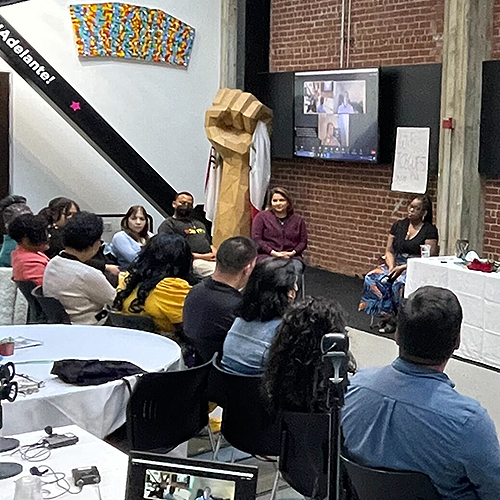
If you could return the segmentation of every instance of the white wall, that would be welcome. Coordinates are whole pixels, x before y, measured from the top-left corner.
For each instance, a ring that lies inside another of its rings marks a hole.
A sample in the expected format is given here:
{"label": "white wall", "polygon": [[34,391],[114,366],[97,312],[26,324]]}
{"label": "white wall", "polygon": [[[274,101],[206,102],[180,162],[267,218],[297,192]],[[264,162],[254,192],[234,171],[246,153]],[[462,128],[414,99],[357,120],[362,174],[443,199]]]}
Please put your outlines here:
{"label": "white wall", "polygon": [[[455,359],[451,359],[446,368],[445,372],[456,385],[456,390],[463,395],[476,399],[485,407],[496,426],[497,433],[500,433],[500,400],[497,389],[500,384],[500,373]],[[357,330],[350,329],[351,350],[360,368],[383,366],[391,363],[398,355],[398,345],[392,340]]]}
{"label": "white wall", "polygon": [[[0,12],[13,26],[176,190],[192,190],[196,203],[203,203],[203,185],[210,146],[204,132],[204,111],[210,106],[219,86],[221,0],[191,0],[187,1],[141,0],[134,3],[148,7],[161,9],[195,27],[196,33],[189,69],[185,70],[164,64],[125,61],[117,59],[78,59],[68,6],[71,2],[63,0],[33,0],[2,8]],[[140,203],[150,209],[157,226],[163,218],[32,89],[13,72],[12,81],[13,94],[12,159],[12,191],[27,196],[30,206],[38,211],[50,199],[57,196],[67,196],[79,202],[83,208],[102,213],[124,212],[129,205]],[[0,60],[0,71],[11,71],[7,64]]]}

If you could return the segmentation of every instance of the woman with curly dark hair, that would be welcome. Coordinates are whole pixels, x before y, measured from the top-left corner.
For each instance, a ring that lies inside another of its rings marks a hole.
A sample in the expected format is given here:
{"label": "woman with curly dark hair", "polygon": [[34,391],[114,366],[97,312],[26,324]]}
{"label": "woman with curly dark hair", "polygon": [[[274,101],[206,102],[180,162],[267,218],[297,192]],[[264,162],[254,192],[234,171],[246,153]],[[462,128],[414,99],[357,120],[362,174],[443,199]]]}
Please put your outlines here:
{"label": "woman with curly dark hair", "polygon": [[267,358],[268,350],[283,315],[296,296],[298,273],[292,261],[278,258],[270,258],[262,261],[256,265],[250,277],[244,291],[238,316],[231,327],[224,342],[221,363],[222,367],[228,371],[235,373],[251,375],[263,373]]}
{"label": "woman with curly dark hair", "polygon": [[178,235],[159,234],[150,239],[137,258],[130,266],[128,273],[121,277],[117,295],[112,308],[125,314],[136,315],[146,315],[152,317],[159,331],[163,333],[172,333],[179,330],[182,325],[184,300],[191,288],[188,282],[192,264],[192,254],[184,237]]}
{"label": "woman with curly dark hair", "polygon": [[[338,302],[321,298],[307,298],[292,306],[284,315],[270,349],[268,361],[263,381],[263,391],[274,411],[281,410],[308,412],[326,412],[327,394],[326,376],[322,359],[321,342],[324,335],[328,333],[345,333],[346,315]],[[356,367],[354,359],[349,352],[350,359],[348,370],[353,373]]]}
{"label": "woman with curly dark hair", "polygon": [[27,201],[25,197],[17,195],[10,195],[0,201],[0,218],[3,222],[3,231],[0,232],[4,235],[0,251],[0,267],[11,267],[11,253],[15,250],[17,243],[7,234],[3,234],[3,232],[8,233],[9,224],[18,216],[25,213],[32,214],[31,209],[26,204]]}
{"label": "woman with curly dark hair", "polygon": [[17,248],[11,253],[11,262],[13,270],[12,275],[12,279],[16,282],[31,281],[40,287],[43,282],[43,274],[50,259],[43,253],[48,247],[48,234],[45,221],[42,217],[27,213],[17,216],[8,226],[9,235],[17,244]]}

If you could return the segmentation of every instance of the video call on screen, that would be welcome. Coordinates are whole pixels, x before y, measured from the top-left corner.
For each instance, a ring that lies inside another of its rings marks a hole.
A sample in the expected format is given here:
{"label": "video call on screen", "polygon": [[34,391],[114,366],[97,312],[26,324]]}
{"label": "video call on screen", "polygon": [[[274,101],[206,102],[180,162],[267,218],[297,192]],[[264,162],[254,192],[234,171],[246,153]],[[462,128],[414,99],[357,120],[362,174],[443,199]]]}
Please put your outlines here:
{"label": "video call on screen", "polygon": [[296,73],[295,78],[295,121],[294,154],[301,157],[322,158],[327,160],[350,161],[377,162],[378,140],[379,69],[362,69],[360,70],[343,70],[324,72],[316,72]]}

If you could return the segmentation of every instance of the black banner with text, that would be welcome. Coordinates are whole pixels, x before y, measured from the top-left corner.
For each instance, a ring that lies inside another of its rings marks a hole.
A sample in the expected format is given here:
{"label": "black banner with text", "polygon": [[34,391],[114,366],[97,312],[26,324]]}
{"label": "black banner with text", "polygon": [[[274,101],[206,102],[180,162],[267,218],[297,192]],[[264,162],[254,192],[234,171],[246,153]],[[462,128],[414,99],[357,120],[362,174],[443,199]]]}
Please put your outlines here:
{"label": "black banner with text", "polygon": [[[154,206],[163,214],[172,212],[172,202],[175,197],[175,190],[149,165],[93,107],[1,16],[0,15],[0,56],[66,120],[97,151],[135,188]],[[117,200],[121,207],[125,200]],[[86,168],[85,164],[80,168]]]}

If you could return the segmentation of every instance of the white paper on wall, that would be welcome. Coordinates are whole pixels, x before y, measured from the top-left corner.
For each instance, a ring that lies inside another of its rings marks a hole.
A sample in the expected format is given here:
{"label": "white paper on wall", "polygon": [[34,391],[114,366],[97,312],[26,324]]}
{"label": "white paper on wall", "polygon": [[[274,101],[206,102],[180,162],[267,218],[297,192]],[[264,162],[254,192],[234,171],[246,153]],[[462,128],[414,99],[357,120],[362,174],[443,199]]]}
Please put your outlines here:
{"label": "white paper on wall", "polygon": [[397,127],[395,159],[393,173],[393,177],[391,189],[397,191],[415,193],[425,193],[427,188],[428,166],[430,128],[426,127],[419,128],[413,127]]}

